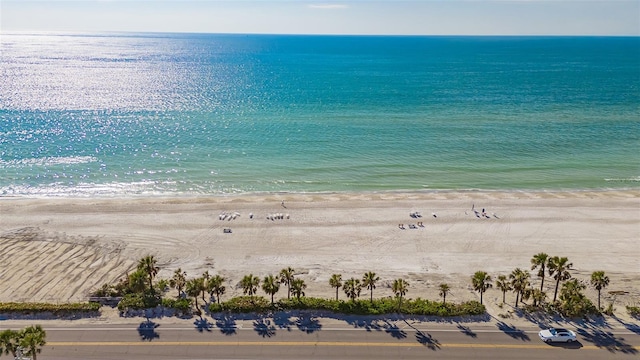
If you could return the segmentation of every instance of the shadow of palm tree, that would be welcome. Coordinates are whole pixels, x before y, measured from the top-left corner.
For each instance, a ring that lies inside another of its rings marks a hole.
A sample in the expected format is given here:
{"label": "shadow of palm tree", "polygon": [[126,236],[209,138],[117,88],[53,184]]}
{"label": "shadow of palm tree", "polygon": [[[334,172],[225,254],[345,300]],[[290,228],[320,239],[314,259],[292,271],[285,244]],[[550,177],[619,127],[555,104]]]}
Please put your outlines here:
{"label": "shadow of palm tree", "polygon": [[621,319],[615,316],[612,317],[621,324],[628,330],[635,333],[636,334],[640,335],[640,326],[636,324],[632,323],[628,323]]}
{"label": "shadow of palm tree", "polygon": [[221,317],[217,319],[215,324],[222,334],[227,335],[235,335],[237,332],[237,327],[236,322],[234,318],[226,314]]}
{"label": "shadow of palm tree", "polygon": [[555,320],[556,322],[560,319],[554,316],[544,312],[545,311],[527,311],[523,309],[519,308],[511,307],[515,315],[528,321],[534,323],[541,329],[546,329],[551,327],[550,323]]}
{"label": "shadow of palm tree", "polygon": [[160,337],[155,329],[160,326],[159,325],[148,319],[141,323],[137,329],[141,340],[146,341],[151,341]]}
{"label": "shadow of palm tree", "polygon": [[613,333],[597,329],[592,329],[588,331],[583,329],[578,329],[577,333],[587,341],[592,343],[596,346],[607,350],[612,353],[618,352],[626,354],[637,354],[638,350],[634,347],[626,343],[624,338],[615,336]]}
{"label": "shadow of palm tree", "polygon": [[274,325],[272,325],[270,320],[261,318],[256,320],[253,322],[254,329],[258,334],[264,338],[267,337],[271,337],[276,335],[276,329]]}
{"label": "shadow of palm tree", "polygon": [[458,324],[457,327],[462,333],[473,338],[477,338],[477,334],[471,330],[468,326],[465,326],[461,324]]}
{"label": "shadow of palm tree", "polygon": [[431,334],[423,332],[424,331],[417,330],[416,335],[416,340],[421,344],[432,350],[438,350],[442,347],[438,340],[433,338]]}
{"label": "shadow of palm tree", "polygon": [[295,323],[299,330],[306,332],[308,334],[321,330],[322,326],[319,321],[318,318],[312,315],[304,313],[301,313],[298,317]]}
{"label": "shadow of palm tree", "polygon": [[515,339],[518,339],[524,341],[531,341],[530,338],[523,330],[519,329],[512,325],[507,324],[501,321],[499,321],[496,326],[497,326],[499,330],[500,330],[509,336]]}
{"label": "shadow of palm tree", "polygon": [[213,326],[213,324],[206,319],[201,317],[200,318],[195,320],[194,322],[195,328],[196,328],[198,332],[203,332],[205,331],[210,332]]}
{"label": "shadow of palm tree", "polygon": [[397,339],[404,339],[407,337],[407,333],[403,330],[399,328],[396,324],[391,324],[389,323],[384,326],[385,330],[386,333]]}
{"label": "shadow of palm tree", "polygon": [[410,323],[405,319],[402,320],[410,327],[416,331],[416,335],[415,336],[417,341],[421,344],[432,350],[440,350],[441,346],[440,342],[436,339],[433,338],[431,334],[422,331],[416,328]]}
{"label": "shadow of palm tree", "polygon": [[273,321],[276,326],[281,329],[286,329],[287,331],[291,331],[291,327],[295,323],[290,320],[290,314],[286,312],[277,312],[273,314]]}
{"label": "shadow of palm tree", "polygon": [[374,319],[354,317],[346,317],[342,319],[355,328],[362,328],[368,331],[382,331],[384,327],[379,324],[378,319]]}

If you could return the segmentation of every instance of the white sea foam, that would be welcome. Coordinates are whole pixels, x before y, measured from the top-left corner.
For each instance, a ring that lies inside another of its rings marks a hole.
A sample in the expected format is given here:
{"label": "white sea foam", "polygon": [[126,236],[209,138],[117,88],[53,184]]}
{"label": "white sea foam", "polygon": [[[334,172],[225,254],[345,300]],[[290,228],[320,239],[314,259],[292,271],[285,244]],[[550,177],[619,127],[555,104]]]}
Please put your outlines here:
{"label": "white sea foam", "polygon": [[604,180],[607,182],[640,182],[640,176],[636,177],[630,178],[605,178]]}
{"label": "white sea foam", "polygon": [[33,158],[10,160],[6,161],[0,159],[0,168],[13,167],[40,166],[65,165],[71,165],[76,164],[89,163],[98,161],[98,159],[94,157],[90,156],[82,156],[76,157],[70,156],[72,157],[53,157]]}

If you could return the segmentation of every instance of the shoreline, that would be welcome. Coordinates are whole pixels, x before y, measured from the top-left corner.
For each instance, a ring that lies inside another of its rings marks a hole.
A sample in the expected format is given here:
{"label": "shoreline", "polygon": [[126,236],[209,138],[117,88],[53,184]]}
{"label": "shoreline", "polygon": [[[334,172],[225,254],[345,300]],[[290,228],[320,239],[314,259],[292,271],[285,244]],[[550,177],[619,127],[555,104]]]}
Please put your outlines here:
{"label": "shoreline", "polygon": [[218,199],[241,198],[257,198],[277,196],[295,197],[324,196],[344,196],[342,197],[368,195],[372,196],[393,195],[403,196],[418,195],[431,196],[440,195],[477,195],[484,196],[494,194],[500,195],[519,194],[527,196],[544,195],[566,195],[590,194],[594,195],[603,194],[615,194],[635,196],[640,197],[640,188],[630,187],[631,188],[567,189],[439,189],[409,190],[374,190],[352,191],[320,191],[300,192],[278,191],[208,194],[183,193],[167,194],[138,194],[74,196],[70,195],[0,195],[0,202],[4,200],[94,200],[129,200],[152,199]]}

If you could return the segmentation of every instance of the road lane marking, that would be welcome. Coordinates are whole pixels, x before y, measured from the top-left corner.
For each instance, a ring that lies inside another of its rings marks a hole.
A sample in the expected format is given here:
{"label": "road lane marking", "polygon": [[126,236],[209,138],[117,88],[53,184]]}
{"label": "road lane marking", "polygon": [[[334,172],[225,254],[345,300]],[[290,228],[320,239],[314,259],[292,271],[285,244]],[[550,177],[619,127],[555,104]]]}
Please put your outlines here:
{"label": "road lane marking", "polygon": [[[361,331],[374,333],[377,332],[401,332],[414,333],[418,332],[429,333],[465,333],[459,329],[416,329],[408,328],[404,329],[388,328],[329,328],[321,327],[319,328],[308,328],[312,330],[325,332],[330,331]],[[123,327],[101,328],[97,327],[59,328],[45,328],[46,331],[98,331],[102,332],[107,331],[134,331],[151,329],[133,325],[132,327]],[[481,329],[476,330],[470,329],[471,333],[502,333],[509,334],[513,333],[538,334],[538,330],[515,330]],[[207,332],[218,331],[256,331],[254,327],[248,328],[244,327],[216,327],[206,328]],[[193,331],[198,329],[194,327],[166,327],[160,326],[152,330],[157,331]],[[619,335],[632,335],[637,334],[632,331],[619,329],[621,330],[617,330],[607,331],[608,334]],[[287,330],[287,327],[275,327],[274,331]],[[289,327],[294,330],[298,329],[293,325]],[[4,329],[0,327],[0,331]]]}
{"label": "road lane marking", "polygon": [[[55,341],[53,342],[47,342],[47,346],[73,347],[92,346],[202,346],[300,346],[304,347],[313,346],[340,347],[425,347],[448,348],[480,348],[503,349],[557,349],[558,347],[542,344],[488,344],[454,343],[450,344],[428,343],[423,344],[419,343],[394,343],[384,342],[380,343],[370,342],[301,342],[279,341],[233,341],[211,342],[189,341],[178,341],[118,342],[73,342]],[[578,348],[585,350],[610,350],[612,348],[605,346],[599,346],[589,345]],[[614,347],[612,349],[639,350],[634,346],[625,346],[623,347]]]}

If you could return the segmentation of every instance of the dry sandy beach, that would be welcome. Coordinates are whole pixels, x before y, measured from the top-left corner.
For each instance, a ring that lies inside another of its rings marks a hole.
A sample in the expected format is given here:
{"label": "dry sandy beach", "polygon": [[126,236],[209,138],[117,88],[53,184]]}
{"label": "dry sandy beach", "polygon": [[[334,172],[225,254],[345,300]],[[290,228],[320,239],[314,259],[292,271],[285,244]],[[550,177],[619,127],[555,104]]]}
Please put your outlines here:
{"label": "dry sandy beach", "polygon": [[[438,299],[437,285],[446,281],[453,289],[447,300],[457,301],[479,298],[470,287],[470,277],[477,270],[487,271],[494,279],[519,267],[529,270],[531,257],[539,252],[568,257],[574,266],[573,276],[587,280],[594,270],[604,270],[611,279],[602,302],[608,305],[608,291],[623,290],[629,294],[616,297],[617,310],[623,311],[625,304],[638,304],[640,300],[640,190],[596,192],[446,192],[323,194],[276,194],[212,197],[98,199],[46,199],[0,198],[0,301],[33,301],[54,302],[85,301],[90,291],[107,282],[114,282],[134,267],[140,257],[152,253],[159,261],[161,278],[170,278],[175,269],[182,268],[190,278],[207,271],[227,277],[227,298],[241,293],[238,283],[244,275],[251,273],[262,277],[290,266],[308,285],[306,295],[332,297],[336,292],[327,284],[331,274],[360,278],[365,271],[375,271],[382,279],[373,296],[392,296],[389,284],[393,279],[403,278],[410,283],[408,297]],[[492,288],[483,298],[491,310],[501,299],[501,292]],[[484,208],[488,217],[476,217],[471,207],[480,212]],[[548,280],[548,295],[553,296],[553,282]],[[586,293],[595,301],[595,290],[589,289]],[[514,295],[507,294],[507,302],[514,302]],[[236,214],[223,220],[220,214]],[[423,217],[410,217],[418,211]],[[287,296],[281,289],[279,296]]]}

